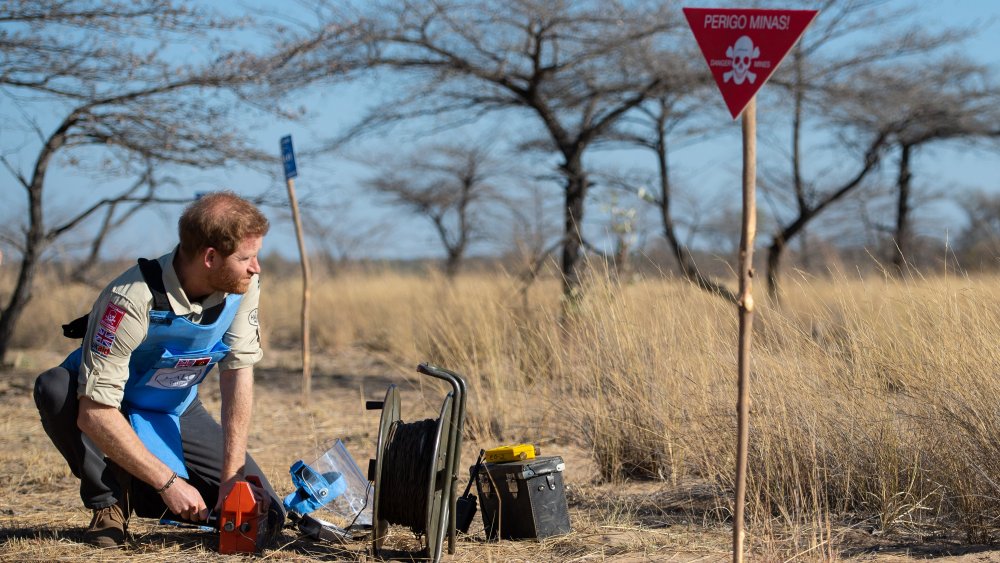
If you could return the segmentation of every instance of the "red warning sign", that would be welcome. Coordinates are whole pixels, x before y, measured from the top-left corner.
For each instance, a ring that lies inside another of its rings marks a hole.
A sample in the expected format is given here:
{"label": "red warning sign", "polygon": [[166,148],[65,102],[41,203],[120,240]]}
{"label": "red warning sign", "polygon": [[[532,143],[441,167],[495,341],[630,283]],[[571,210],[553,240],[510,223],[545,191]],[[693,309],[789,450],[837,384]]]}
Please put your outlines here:
{"label": "red warning sign", "polygon": [[814,10],[777,10],[702,8],[683,8],[685,16],[733,118],[737,118],[752,98],[769,78],[819,12]]}

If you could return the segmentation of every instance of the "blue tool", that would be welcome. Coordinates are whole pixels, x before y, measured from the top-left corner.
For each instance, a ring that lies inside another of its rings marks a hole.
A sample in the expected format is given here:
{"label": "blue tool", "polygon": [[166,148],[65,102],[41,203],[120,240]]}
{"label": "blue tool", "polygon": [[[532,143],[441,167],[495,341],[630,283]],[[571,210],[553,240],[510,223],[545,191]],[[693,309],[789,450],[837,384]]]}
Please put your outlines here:
{"label": "blue tool", "polygon": [[284,499],[283,504],[287,511],[295,512],[301,515],[305,515],[325,505],[345,492],[347,488],[346,480],[341,473],[337,472],[320,473],[299,459],[291,466],[290,471],[292,482],[296,487],[296,491]]}

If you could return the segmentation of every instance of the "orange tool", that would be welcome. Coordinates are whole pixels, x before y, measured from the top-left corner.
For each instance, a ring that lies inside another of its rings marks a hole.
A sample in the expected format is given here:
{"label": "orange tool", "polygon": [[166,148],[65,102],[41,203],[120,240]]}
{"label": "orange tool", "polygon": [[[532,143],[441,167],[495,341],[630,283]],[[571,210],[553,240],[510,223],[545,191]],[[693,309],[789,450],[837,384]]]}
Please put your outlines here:
{"label": "orange tool", "polygon": [[219,552],[223,554],[242,553],[256,553],[260,551],[267,536],[267,506],[255,498],[249,483],[261,487],[261,480],[256,476],[247,476],[247,481],[238,481],[223,502],[218,524],[220,532]]}

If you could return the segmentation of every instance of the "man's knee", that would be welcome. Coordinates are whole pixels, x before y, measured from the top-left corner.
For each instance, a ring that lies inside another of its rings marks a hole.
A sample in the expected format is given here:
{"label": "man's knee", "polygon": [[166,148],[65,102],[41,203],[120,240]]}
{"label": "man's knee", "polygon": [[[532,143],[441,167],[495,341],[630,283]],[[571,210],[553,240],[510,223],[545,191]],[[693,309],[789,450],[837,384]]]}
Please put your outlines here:
{"label": "man's knee", "polygon": [[44,372],[36,378],[33,394],[36,406],[43,417],[50,416],[55,416],[63,411],[69,402],[76,400],[75,382],[68,370],[62,367],[55,367]]}

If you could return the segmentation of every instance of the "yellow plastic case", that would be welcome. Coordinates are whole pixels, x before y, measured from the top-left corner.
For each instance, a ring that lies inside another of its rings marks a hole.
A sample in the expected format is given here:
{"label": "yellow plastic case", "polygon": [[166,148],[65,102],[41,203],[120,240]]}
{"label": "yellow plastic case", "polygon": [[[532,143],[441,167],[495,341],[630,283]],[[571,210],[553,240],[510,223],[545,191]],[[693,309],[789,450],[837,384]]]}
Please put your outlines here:
{"label": "yellow plastic case", "polygon": [[537,452],[533,444],[518,444],[517,445],[503,446],[487,450],[484,458],[486,462],[493,463],[500,463],[514,461],[521,461],[535,458]]}

